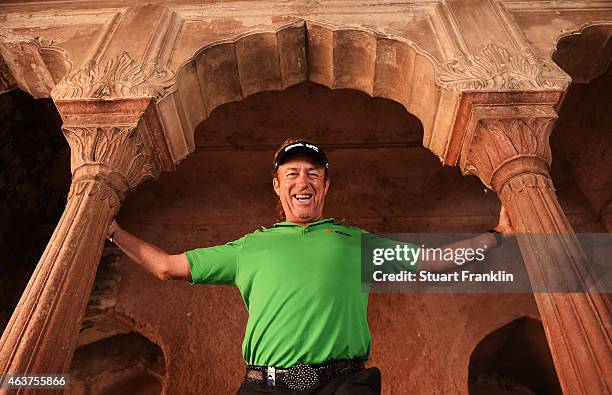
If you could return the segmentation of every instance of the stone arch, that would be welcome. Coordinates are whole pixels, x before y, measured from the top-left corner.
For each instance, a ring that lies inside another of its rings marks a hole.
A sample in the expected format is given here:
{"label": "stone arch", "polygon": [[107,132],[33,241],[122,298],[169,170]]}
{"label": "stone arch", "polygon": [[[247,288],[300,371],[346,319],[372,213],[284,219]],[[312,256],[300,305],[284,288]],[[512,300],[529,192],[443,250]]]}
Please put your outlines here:
{"label": "stone arch", "polygon": [[470,356],[468,379],[469,393],[474,395],[498,393],[502,394],[534,394],[538,393],[555,394],[561,394],[561,390],[542,324],[538,319],[524,316],[508,323],[487,334],[476,346]]}
{"label": "stone arch", "polygon": [[612,61],[612,23],[589,23],[584,25],[580,29],[564,34],[559,37],[555,43],[551,58],[567,73],[571,76],[574,83],[588,83],[599,76],[603,75],[609,68]]}
{"label": "stone arch", "polygon": [[[612,177],[602,175],[610,173],[605,171],[606,162],[606,147],[608,147],[610,118],[606,100],[601,100],[608,94],[612,81],[612,22],[595,22],[585,24],[580,28],[563,35],[556,41],[552,59],[572,77],[572,85],[566,93],[563,104],[559,111],[559,120],[551,137],[551,145],[557,148],[558,154],[554,166],[563,166],[572,177],[599,217],[604,228],[612,230]],[[603,174],[596,177],[592,174]]]}
{"label": "stone arch", "polygon": [[80,347],[75,352],[70,370],[72,394],[103,394],[158,394],[162,392],[164,378],[166,371],[166,365],[163,351],[159,346],[138,332],[128,332],[114,335]]}
{"label": "stone arch", "polygon": [[[157,103],[164,128],[171,131],[168,143],[174,161],[179,162],[194,150],[194,132],[198,124],[207,118],[214,109],[225,103],[241,100],[255,93],[270,90],[281,90],[304,81],[311,81],[333,89],[352,89],[399,102],[410,113],[415,115],[423,124],[424,132],[423,143],[427,146],[436,122],[442,121],[436,118],[443,99],[443,92],[435,80],[435,64],[434,59],[406,39],[392,38],[369,29],[337,27],[315,22],[302,20],[270,31],[253,31],[228,40],[213,43],[202,48],[176,72],[176,82],[170,92]],[[451,119],[453,115],[451,110],[447,116]]]}

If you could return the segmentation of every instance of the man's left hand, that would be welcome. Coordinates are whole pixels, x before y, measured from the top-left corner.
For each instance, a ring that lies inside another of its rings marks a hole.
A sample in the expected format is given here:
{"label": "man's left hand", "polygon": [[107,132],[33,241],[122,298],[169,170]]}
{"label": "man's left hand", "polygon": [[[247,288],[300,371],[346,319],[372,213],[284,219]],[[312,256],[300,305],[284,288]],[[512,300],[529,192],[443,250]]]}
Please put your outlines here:
{"label": "man's left hand", "polygon": [[493,229],[503,234],[505,238],[511,237],[514,235],[515,231],[512,225],[508,214],[504,206],[502,204],[500,212],[498,225]]}

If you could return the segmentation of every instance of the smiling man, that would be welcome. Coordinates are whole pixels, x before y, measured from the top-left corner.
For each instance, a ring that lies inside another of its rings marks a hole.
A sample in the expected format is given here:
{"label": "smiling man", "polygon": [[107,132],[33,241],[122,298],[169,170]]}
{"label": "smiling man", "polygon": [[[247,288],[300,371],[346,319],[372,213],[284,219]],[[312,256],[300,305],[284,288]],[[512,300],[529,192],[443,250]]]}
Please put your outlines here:
{"label": "smiling man", "polygon": [[282,207],[282,212],[286,220],[298,224],[307,224],[322,218],[324,202],[330,184],[330,180],[327,173],[329,164],[325,155],[321,149],[315,145],[304,141],[292,142],[288,140],[275,155],[273,181],[274,190],[279,197]]}
{"label": "smiling man", "polygon": [[[121,229],[116,222],[112,222],[108,235],[129,257],[162,280],[173,279],[186,280],[193,284],[225,284],[235,286],[239,289],[249,313],[242,349],[247,368],[244,381],[237,394],[271,392],[278,394],[333,394],[342,395],[379,394],[381,389],[380,371],[375,367],[365,368],[364,363],[370,357],[371,339],[367,321],[368,293],[361,288],[361,238],[366,232],[323,216],[325,198],[330,186],[329,163],[321,147],[304,140],[286,140],[275,154],[273,166],[273,189],[279,197],[281,221],[268,229],[262,228],[224,245],[195,249],[179,255],[171,255]],[[503,207],[495,234],[487,233],[461,243],[471,246],[493,245],[501,242],[502,232],[513,233]],[[451,262],[420,262],[413,270],[445,270],[455,265]]]}

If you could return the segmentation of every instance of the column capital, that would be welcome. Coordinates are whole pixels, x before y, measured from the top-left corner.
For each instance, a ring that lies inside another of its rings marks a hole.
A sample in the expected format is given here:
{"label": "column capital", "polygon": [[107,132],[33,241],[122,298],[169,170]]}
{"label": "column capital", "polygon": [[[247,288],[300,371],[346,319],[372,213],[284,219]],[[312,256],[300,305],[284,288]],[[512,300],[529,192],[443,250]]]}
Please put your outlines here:
{"label": "column capital", "polygon": [[549,142],[549,137],[557,115],[551,106],[545,105],[531,105],[529,106],[490,106],[475,107],[470,115],[466,137],[463,144],[461,155],[460,166],[464,174],[473,174],[480,178],[486,186],[499,192],[507,182],[517,175],[527,173],[548,175],[552,158]]}
{"label": "column capital", "polygon": [[81,100],[57,101],[56,105],[64,121],[62,130],[71,148],[71,169],[73,180],[69,197],[81,193],[84,188],[82,181],[94,180],[97,186],[94,190],[101,199],[109,198],[112,207],[118,206],[123,199],[125,192],[135,187],[145,180],[157,178],[162,170],[168,171],[174,169],[163,134],[161,124],[153,100],[148,98],[145,99],[105,100]]}
{"label": "column capital", "polygon": [[154,151],[142,132],[142,128],[137,125],[91,125],[89,126],[67,126],[63,127],[64,134],[71,148],[71,167],[73,179],[69,197],[82,193],[86,185],[83,181],[93,180],[100,181],[98,187],[94,189],[101,199],[110,198],[111,207],[118,206],[123,199],[126,191],[135,187],[146,179],[154,179],[160,174],[160,168],[155,157]]}

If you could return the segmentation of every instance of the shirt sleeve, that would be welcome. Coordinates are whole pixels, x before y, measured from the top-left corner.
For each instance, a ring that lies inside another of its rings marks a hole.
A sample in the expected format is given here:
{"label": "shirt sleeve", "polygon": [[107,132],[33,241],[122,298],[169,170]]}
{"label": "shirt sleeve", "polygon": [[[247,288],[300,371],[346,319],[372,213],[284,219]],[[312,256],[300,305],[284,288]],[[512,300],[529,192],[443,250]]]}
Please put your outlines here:
{"label": "shirt sleeve", "polygon": [[246,235],[240,239],[222,245],[210,247],[193,249],[185,253],[189,263],[192,279],[191,284],[214,284],[235,285],[238,272],[238,258],[246,237]]}

